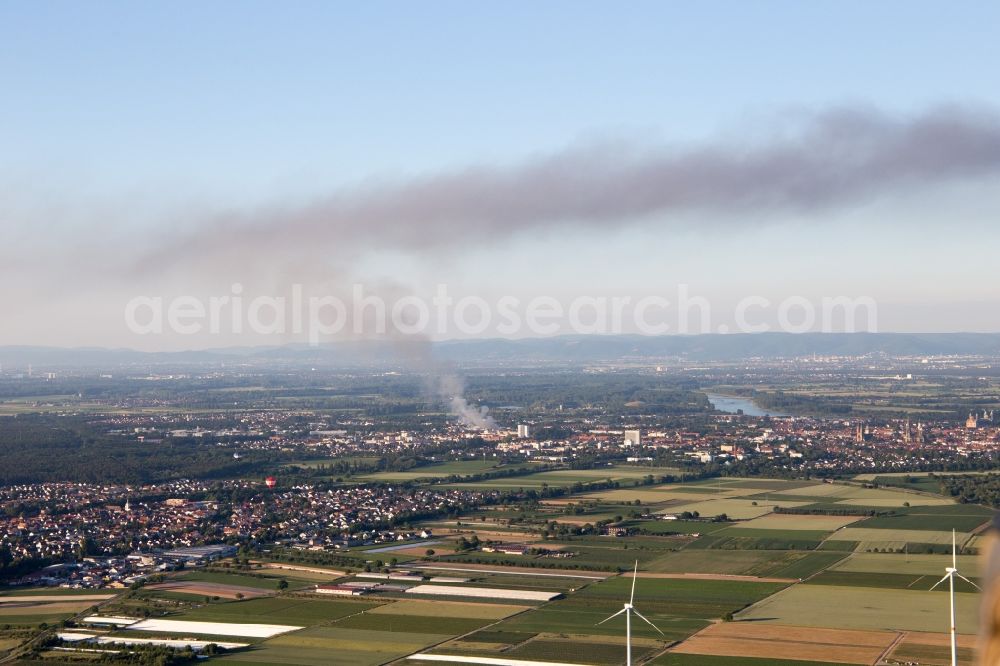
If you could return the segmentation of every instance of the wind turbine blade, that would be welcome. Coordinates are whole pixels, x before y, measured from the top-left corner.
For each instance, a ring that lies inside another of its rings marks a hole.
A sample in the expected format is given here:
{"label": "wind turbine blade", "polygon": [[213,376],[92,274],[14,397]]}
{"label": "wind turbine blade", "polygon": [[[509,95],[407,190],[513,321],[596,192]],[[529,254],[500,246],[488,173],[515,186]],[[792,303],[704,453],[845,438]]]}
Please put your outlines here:
{"label": "wind turbine blade", "polygon": [[957,568],[956,540],[956,535],[954,527],[953,529],[953,568]]}
{"label": "wind turbine blade", "polygon": [[931,590],[935,589],[937,586],[949,579],[950,573],[946,574],[943,578],[933,585],[930,589]]}
{"label": "wind turbine blade", "polygon": [[624,613],[629,609],[627,608],[623,608],[623,609],[617,612],[611,616],[600,622],[595,625],[596,626],[600,625]]}
{"label": "wind turbine blade", "polygon": [[630,606],[634,601],[634,594],[637,575],[637,570],[638,562],[636,559],[632,583],[630,599]]}
{"label": "wind turbine blade", "polygon": [[665,636],[665,634],[649,620],[642,615],[636,609],[632,609],[635,614],[636,615],[656,630],[661,636]]}
{"label": "wind turbine blade", "polygon": [[960,574],[960,573],[956,572],[955,575],[957,576],[968,583],[974,587],[978,590],[982,591],[982,587],[981,589],[977,584]]}

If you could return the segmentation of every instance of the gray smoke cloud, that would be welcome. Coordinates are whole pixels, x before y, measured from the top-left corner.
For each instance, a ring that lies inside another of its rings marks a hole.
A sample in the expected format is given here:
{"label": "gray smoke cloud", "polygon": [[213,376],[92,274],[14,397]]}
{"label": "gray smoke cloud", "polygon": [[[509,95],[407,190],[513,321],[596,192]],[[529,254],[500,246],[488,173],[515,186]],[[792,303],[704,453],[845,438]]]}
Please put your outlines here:
{"label": "gray smoke cloud", "polygon": [[[389,249],[416,253],[497,243],[521,234],[561,227],[599,232],[631,223],[673,229],[683,213],[700,212],[705,227],[736,227],[748,214],[793,211],[806,213],[852,205],[868,199],[949,182],[1000,175],[1000,116],[994,110],[942,105],[908,117],[891,116],[869,108],[841,108],[785,120],[768,130],[681,147],[638,147],[626,144],[581,145],[509,166],[478,165],[399,182],[341,190],[310,202],[247,212],[226,212],[198,219],[194,230],[177,232],[137,260],[132,272],[192,268],[196,271],[265,270],[277,261],[295,266],[285,271],[289,280],[309,269],[328,270],[331,261],[345,268],[361,253]],[[446,405],[465,426],[482,429],[496,427],[486,409],[469,404],[464,395],[464,383],[455,370],[434,360],[429,341],[389,334],[404,360],[424,377],[427,394]]]}
{"label": "gray smoke cloud", "polygon": [[446,374],[437,377],[437,383],[439,394],[448,398],[448,402],[451,413],[457,417],[462,424],[468,427],[480,430],[497,429],[497,424],[489,414],[489,407],[471,405],[464,396],[464,381],[456,374]]}
{"label": "gray smoke cloud", "polygon": [[418,252],[447,247],[500,241],[521,233],[572,224],[573,229],[598,229],[634,222],[670,226],[672,213],[705,211],[707,223],[737,225],[740,212],[811,211],[847,205],[910,188],[1000,174],[1000,116],[994,110],[942,105],[909,117],[892,116],[867,108],[841,108],[787,120],[763,133],[679,148],[639,148],[622,144],[576,147],[507,167],[481,165],[394,183],[341,191],[308,203],[246,213],[225,213],[200,221],[196,230],[169,239],[141,259],[141,264],[166,266],[211,255],[224,266],[223,254],[244,261],[248,252],[317,254],[343,259],[370,249],[405,249]]}

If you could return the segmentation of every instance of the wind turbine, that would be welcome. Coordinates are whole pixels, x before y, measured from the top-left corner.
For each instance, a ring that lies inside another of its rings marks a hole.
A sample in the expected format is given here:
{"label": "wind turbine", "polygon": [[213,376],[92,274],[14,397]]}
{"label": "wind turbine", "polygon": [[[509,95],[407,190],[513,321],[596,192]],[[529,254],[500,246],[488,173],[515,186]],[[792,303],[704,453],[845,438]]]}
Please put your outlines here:
{"label": "wind turbine", "polygon": [[958,573],[957,566],[957,559],[955,530],[953,528],[953,538],[952,567],[946,567],[946,573],[944,577],[932,586],[931,591],[946,580],[949,580],[950,602],[950,632],[951,666],[957,666],[957,643],[955,609],[955,602],[954,579],[957,576],[977,589],[981,591],[981,588],[970,580]]}
{"label": "wind turbine", "polygon": [[638,562],[636,561],[632,582],[631,593],[629,602],[624,605],[623,609],[602,621],[597,624],[602,624],[624,613],[626,618],[626,666],[632,666],[631,649],[631,616],[633,613],[652,627],[662,636],[664,636],[663,632],[634,608],[633,604]]}

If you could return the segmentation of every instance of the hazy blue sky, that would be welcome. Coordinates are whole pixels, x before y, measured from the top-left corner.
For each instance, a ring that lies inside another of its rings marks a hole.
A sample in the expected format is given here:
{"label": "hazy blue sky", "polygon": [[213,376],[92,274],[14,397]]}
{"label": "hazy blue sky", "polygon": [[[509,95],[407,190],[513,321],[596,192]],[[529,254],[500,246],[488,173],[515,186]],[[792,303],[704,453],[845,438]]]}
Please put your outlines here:
{"label": "hazy blue sky", "polygon": [[[675,293],[679,282],[725,309],[744,296],[870,296],[878,302],[881,330],[1000,330],[994,236],[1000,203],[997,64],[1000,60],[1000,4],[985,2],[634,2],[630,3],[24,2],[0,1],[0,209],[5,315],[0,344],[122,345],[149,348],[230,344],[242,338],[137,338],[123,326],[123,304],[134,295],[214,295],[238,280],[254,293],[275,293],[298,281],[337,290],[354,279],[423,295],[444,281],[458,294],[535,296]],[[857,132],[864,134],[864,151],[896,150],[891,166],[879,162],[858,182],[846,184],[861,148],[846,150],[826,172],[825,156]],[[805,185],[786,173],[769,180],[773,143],[800,150],[821,175]],[[937,123],[953,113],[961,118],[963,142],[956,157]],[[907,168],[914,141],[926,166]],[[600,195],[643,201],[603,205]],[[391,219],[403,208],[421,219]]]}

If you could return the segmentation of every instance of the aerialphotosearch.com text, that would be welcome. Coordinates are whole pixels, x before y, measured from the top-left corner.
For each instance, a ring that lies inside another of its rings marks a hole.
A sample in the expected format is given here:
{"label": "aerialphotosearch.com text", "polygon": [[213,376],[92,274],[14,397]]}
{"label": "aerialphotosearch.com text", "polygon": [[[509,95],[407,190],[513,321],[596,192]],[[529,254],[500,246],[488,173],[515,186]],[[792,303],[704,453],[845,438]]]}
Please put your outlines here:
{"label": "aerialphotosearch.com text", "polygon": [[456,296],[442,283],[429,298],[415,295],[387,296],[354,283],[347,294],[311,294],[300,284],[292,285],[284,295],[251,295],[237,282],[226,293],[209,297],[137,295],[124,305],[124,318],[127,329],[138,335],[176,334],[181,335],[253,333],[260,336],[293,337],[314,344],[343,337],[372,338],[390,335],[440,337],[536,337],[563,334],[613,334],[632,333],[644,335],[723,333],[877,331],[877,303],[868,296],[786,296],[779,299],[750,294],[716,309],[710,299],[693,293],[688,284],[677,284],[671,294],[634,296],[501,296],[491,299],[472,295]]}

